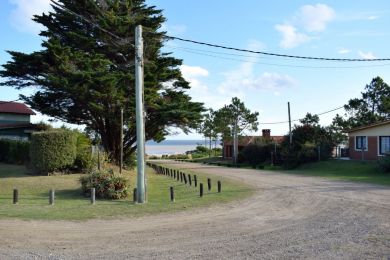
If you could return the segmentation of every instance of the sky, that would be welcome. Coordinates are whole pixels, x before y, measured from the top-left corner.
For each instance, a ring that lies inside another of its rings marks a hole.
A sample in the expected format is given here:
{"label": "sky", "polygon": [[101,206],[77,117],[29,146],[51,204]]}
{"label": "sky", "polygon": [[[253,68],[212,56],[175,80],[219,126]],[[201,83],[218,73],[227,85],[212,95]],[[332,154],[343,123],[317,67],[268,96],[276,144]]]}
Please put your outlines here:
{"label": "sky", "polygon": [[[390,50],[388,46],[390,39],[390,2],[386,0],[368,1],[364,0],[346,1],[291,1],[279,0],[269,1],[247,0],[171,0],[167,1],[155,0],[146,0],[147,5],[153,5],[162,10],[167,20],[162,29],[172,36],[226,46],[259,51],[291,55],[355,59],[390,58]],[[282,135],[288,133],[288,123],[268,124],[288,121],[287,102],[290,102],[292,119],[301,119],[307,112],[318,114],[343,106],[352,98],[359,97],[364,88],[374,77],[380,76],[390,85],[390,61],[376,62],[346,62],[301,60],[238,52],[171,40],[165,43],[164,50],[183,60],[181,68],[183,75],[192,85],[188,93],[195,101],[204,102],[206,108],[218,109],[229,103],[232,97],[239,97],[250,110],[259,112],[259,133],[246,133],[254,135],[261,133],[261,129],[271,129],[271,135]],[[42,39],[37,35],[42,28],[30,20],[32,15],[44,12],[50,9],[49,0],[1,0],[0,5],[0,32],[2,36],[0,43],[0,64],[6,63],[10,58],[6,50],[21,51],[27,53],[40,49]],[[20,94],[27,95],[33,93],[35,89],[19,90],[7,87],[0,87],[0,100],[16,100]],[[171,129],[175,133],[166,139],[199,139],[200,135],[194,133],[186,135],[177,130]],[[343,114],[344,110],[340,109],[320,116],[320,124],[329,125],[336,113]],[[47,116],[38,115],[33,118],[33,122],[48,120]]]}

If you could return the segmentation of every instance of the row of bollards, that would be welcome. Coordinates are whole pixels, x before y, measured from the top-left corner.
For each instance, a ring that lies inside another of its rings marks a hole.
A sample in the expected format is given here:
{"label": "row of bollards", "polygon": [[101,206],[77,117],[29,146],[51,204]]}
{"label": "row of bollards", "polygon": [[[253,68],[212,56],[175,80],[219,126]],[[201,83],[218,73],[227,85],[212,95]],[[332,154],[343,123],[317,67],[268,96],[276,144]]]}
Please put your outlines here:
{"label": "row of bollards", "polygon": [[[53,189],[49,191],[49,205],[54,205],[55,199],[55,190]],[[19,200],[19,191],[18,189],[14,189],[13,192],[13,204],[18,204]],[[95,192],[95,188],[91,188],[90,193],[91,193],[90,200],[91,204],[95,204],[96,202]]]}
{"label": "row of bollards", "polygon": [[[150,163],[147,163],[148,166],[153,168],[157,174],[160,174],[165,175],[183,183],[183,181],[185,185],[189,184],[191,187],[193,182],[195,188],[198,186],[198,182],[197,175],[190,176],[192,175],[189,174],[187,175],[179,170],[167,168]],[[170,194],[170,198],[171,202],[175,202],[174,193],[174,189],[171,185],[171,187],[169,187]],[[199,197],[203,197],[204,193],[203,187],[203,183],[199,183]],[[208,191],[211,191],[212,186],[211,179],[207,177],[207,187]],[[221,193],[222,185],[221,186],[221,181],[217,181],[217,189],[218,193]],[[135,192],[133,198],[135,202],[136,200],[136,191],[133,192]]]}

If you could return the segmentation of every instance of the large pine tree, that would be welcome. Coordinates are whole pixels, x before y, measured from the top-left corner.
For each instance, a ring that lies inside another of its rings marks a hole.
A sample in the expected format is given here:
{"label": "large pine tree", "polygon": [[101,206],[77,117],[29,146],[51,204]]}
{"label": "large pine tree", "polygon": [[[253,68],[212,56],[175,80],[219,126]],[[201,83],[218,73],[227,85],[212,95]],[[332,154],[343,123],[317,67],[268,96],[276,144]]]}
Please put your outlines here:
{"label": "large pine tree", "polygon": [[165,33],[158,31],[165,20],[161,11],[152,6],[147,6],[144,0],[57,0],[51,13],[34,16],[34,20],[46,28],[39,34],[43,37],[42,50],[28,54],[12,51],[8,51],[13,59],[3,66],[4,70],[0,71],[0,76],[7,78],[1,85],[12,86],[19,89],[31,87],[37,88],[34,95],[20,97],[34,109],[42,113],[69,123],[85,125],[99,134],[103,145],[114,160],[118,159],[120,136],[120,109],[124,108],[125,127],[124,138],[125,157],[130,155],[136,150],[134,55],[134,33],[136,25],[142,25],[144,29],[144,51],[145,63],[144,70],[145,78],[144,93],[146,116],[146,139],[162,140],[169,132],[169,127],[178,127],[187,131],[198,123],[203,107],[202,103],[193,102],[185,92],[190,86],[182,77],[179,67],[182,61],[162,52]]}

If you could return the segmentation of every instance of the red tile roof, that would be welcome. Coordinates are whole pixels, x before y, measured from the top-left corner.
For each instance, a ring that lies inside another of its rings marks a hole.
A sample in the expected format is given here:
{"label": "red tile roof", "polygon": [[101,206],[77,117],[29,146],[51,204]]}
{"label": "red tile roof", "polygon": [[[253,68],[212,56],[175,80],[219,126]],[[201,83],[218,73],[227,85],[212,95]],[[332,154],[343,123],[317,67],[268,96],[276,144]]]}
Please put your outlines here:
{"label": "red tile roof", "polygon": [[[238,144],[240,146],[246,146],[250,144],[255,142],[257,138],[262,138],[262,136],[241,136],[243,137],[239,137]],[[270,136],[270,139],[275,142],[277,143],[281,143],[284,139],[286,137],[282,136]],[[232,145],[233,143],[233,141],[231,140],[224,142],[224,145]]]}
{"label": "red tile roof", "polygon": [[0,101],[0,113],[5,113],[20,114],[31,115],[35,115],[35,113],[28,107],[25,104],[21,103],[4,101]]}

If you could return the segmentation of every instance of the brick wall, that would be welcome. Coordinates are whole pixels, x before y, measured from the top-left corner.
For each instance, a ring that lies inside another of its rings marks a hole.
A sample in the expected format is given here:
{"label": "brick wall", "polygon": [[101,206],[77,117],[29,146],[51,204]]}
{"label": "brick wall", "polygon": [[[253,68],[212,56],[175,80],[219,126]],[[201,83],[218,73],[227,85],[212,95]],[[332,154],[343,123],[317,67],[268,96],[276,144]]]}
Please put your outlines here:
{"label": "brick wall", "polygon": [[[368,136],[368,150],[364,152],[364,159],[367,160],[377,160],[378,158],[378,137],[376,136]],[[350,138],[349,136],[349,148],[350,158],[353,159],[358,160],[362,160],[363,156],[362,155],[362,151],[358,150],[355,149],[355,136],[351,136]]]}

